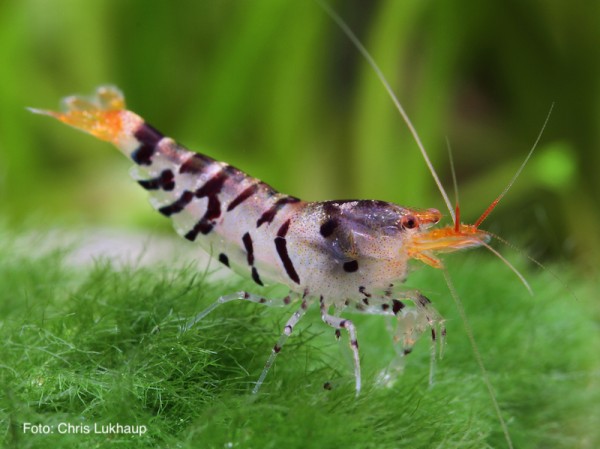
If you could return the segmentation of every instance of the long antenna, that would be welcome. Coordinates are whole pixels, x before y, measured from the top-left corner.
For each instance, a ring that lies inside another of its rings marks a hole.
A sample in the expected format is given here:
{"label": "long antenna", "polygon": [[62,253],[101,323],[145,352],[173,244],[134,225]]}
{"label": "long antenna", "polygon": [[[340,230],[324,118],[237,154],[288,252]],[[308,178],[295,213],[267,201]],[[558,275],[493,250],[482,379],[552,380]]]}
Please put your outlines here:
{"label": "long antenna", "polygon": [[315,0],[324,10],[337,24],[355,46],[375,72],[405,122],[417,145],[427,165],[442,196],[454,223],[455,221],[455,214],[452,205],[444,188],[432,164],[421,140],[416,130],[404,109],[394,93],[383,73],[370,54],[357,37],[340,16],[327,5],[319,0]]}
{"label": "long antenna", "polygon": [[554,106],[554,102],[553,102],[543,124],[543,125],[532,147],[527,155],[525,159],[511,180],[502,192],[490,205],[479,218],[475,223],[474,226],[478,228],[481,224],[493,210],[505,195],[512,186],[521,173],[524,168],[528,162],[533,153],[537,146],[546,127],[553,110]]}
{"label": "long antenna", "polygon": [[490,395],[495,411],[498,418],[509,449],[513,449],[514,448],[506,422],[503,417],[497,399],[495,392],[491,383],[487,369],[486,369],[480,352],[476,343],[472,329],[466,315],[463,304],[452,282],[448,271],[446,267],[443,267],[442,271],[443,271],[446,282],[458,310],[472,348],[476,361],[482,374],[483,381]]}
{"label": "long antenna", "polygon": [[528,291],[531,296],[533,296],[533,291],[531,287],[525,278],[517,269],[514,265],[513,265],[503,256],[496,250],[493,247],[482,241],[480,243],[491,252],[495,255],[506,265],[513,271]]}
{"label": "long antenna", "polygon": [[567,283],[563,281],[559,275],[536,259],[521,249],[505,239],[487,230],[483,232],[492,238],[497,240],[518,253],[522,256],[526,258],[541,269],[547,272],[557,281],[562,284],[563,288],[568,292],[575,301],[579,301],[579,299],[572,289],[571,289]]}

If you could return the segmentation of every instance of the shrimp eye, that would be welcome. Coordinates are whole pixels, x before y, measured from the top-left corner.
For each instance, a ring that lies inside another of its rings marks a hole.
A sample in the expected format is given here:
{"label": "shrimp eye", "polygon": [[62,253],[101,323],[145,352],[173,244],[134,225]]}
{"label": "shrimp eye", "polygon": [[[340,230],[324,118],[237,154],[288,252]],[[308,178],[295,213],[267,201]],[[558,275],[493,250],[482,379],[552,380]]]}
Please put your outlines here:
{"label": "shrimp eye", "polygon": [[416,218],[412,215],[407,215],[401,218],[401,226],[405,229],[412,229],[418,226],[418,223]]}

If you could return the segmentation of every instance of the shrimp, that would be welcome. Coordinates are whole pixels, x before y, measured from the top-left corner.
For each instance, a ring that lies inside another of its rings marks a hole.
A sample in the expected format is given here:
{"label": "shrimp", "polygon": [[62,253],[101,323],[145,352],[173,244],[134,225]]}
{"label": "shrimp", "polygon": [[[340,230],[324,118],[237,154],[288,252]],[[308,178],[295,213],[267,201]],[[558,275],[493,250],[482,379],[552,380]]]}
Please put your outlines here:
{"label": "shrimp", "polygon": [[126,109],[123,95],[116,87],[103,86],[89,100],[75,95],[64,99],[65,113],[31,109],[36,113],[48,115],[113,144],[136,164],[130,174],[150,195],[151,204],[159,212],[172,220],[177,233],[189,241],[197,243],[210,254],[216,254],[222,264],[262,285],[283,284],[289,288],[289,295],[278,300],[266,298],[244,291],[222,296],[210,307],[188,322],[186,328],[190,328],[218,305],[235,300],[244,300],[268,305],[300,303],[287,322],[253,391],[258,391],[276,357],[298,322],[313,303],[318,304],[323,322],[337,330],[347,331],[354,362],[355,390],[360,393],[361,381],[357,332],[352,320],[340,317],[345,308],[360,313],[395,316],[399,325],[395,341],[401,341],[403,354],[408,354],[420,334],[428,328],[440,327],[440,335],[444,335],[443,319],[420,291],[403,289],[402,284],[407,277],[409,260],[414,259],[436,268],[443,266],[436,254],[455,251],[487,245],[490,236],[473,225],[458,224],[432,230],[442,217],[437,209],[417,209],[377,200],[350,200],[309,202],[278,192],[267,184],[228,164],[188,150],[146,123],[140,116]]}
{"label": "shrimp", "polygon": [[[461,224],[458,203],[453,208],[414,128],[381,72],[364,47],[337,15],[322,5],[355,44],[376,72],[411,131],[445,201],[454,223],[435,229],[442,216],[438,210],[407,207],[380,200],[348,200],[309,202],[277,191],[267,184],[226,163],[189,150],[163,134],[125,106],[124,95],[114,86],[100,86],[91,98],[72,96],[64,98],[64,112],[30,109],[35,113],[47,115],[114,145],[135,164],[130,173],[133,179],[149,193],[152,207],[170,219],[179,235],[217,257],[220,263],[260,285],[283,284],[290,290],[284,298],[269,299],[245,290],[221,296],[210,306],[185,324],[186,331],[221,304],[239,300],[268,305],[297,305],[287,321],[253,389],[257,393],[286,341],[310,306],[317,304],[324,323],[335,329],[337,336],[343,329],[348,333],[353,359],[356,395],[361,391],[361,374],[357,329],[351,320],[341,316],[345,311],[394,317],[394,342],[400,345],[400,355],[408,355],[418,338],[427,330],[431,330],[434,360],[437,341],[443,348],[445,333],[443,319],[426,296],[417,290],[410,290],[402,285],[408,275],[409,261],[415,260],[437,269],[445,269],[438,255],[484,246],[502,258],[489,244],[491,234],[478,228],[510,187],[527,161],[535,146],[509,185],[474,224]],[[470,339],[510,447],[510,438],[470,330]],[[446,271],[444,271],[448,285],[465,321],[464,312]]]}

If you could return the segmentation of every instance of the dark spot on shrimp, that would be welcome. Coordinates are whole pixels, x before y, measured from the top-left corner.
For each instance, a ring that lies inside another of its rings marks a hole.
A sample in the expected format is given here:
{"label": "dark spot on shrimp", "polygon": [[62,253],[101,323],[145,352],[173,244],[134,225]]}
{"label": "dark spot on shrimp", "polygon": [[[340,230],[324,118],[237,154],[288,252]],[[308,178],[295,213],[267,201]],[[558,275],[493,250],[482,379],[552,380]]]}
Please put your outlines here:
{"label": "dark spot on shrimp", "polygon": [[151,159],[154,154],[155,148],[151,146],[146,145],[142,145],[133,152],[131,156],[133,161],[139,165],[151,165],[152,162]]}
{"label": "dark spot on shrimp", "polygon": [[366,292],[366,288],[363,286],[359,286],[359,292],[365,296],[365,297],[370,298],[372,295],[370,293]]}
{"label": "dark spot on shrimp", "polygon": [[350,273],[355,272],[358,270],[359,266],[357,261],[356,260],[352,260],[343,264],[343,267],[344,271]]}
{"label": "dark spot on shrimp", "polygon": [[320,233],[322,237],[326,238],[330,237],[338,226],[339,225],[339,221],[335,218],[330,218],[321,224],[320,229]]}
{"label": "dark spot on shrimp", "polygon": [[429,300],[428,298],[421,294],[418,294],[418,302],[421,306],[425,307],[432,302]]}
{"label": "dark spot on shrimp", "polygon": [[230,267],[229,260],[226,254],[222,253],[220,253],[218,257],[218,260],[223,264],[228,267]]}
{"label": "dark spot on shrimp", "polygon": [[392,310],[394,314],[398,314],[405,306],[405,304],[399,300],[395,299],[393,299],[392,302]]}

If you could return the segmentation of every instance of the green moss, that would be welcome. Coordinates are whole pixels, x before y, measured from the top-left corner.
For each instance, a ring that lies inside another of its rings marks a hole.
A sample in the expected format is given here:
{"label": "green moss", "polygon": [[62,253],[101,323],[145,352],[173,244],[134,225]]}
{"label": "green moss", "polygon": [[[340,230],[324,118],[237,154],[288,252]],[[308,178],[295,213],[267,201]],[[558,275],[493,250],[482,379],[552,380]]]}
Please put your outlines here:
{"label": "green moss", "polygon": [[[392,349],[383,321],[371,317],[355,316],[360,336],[365,387],[359,398],[354,398],[352,370],[330,329],[321,324],[316,310],[311,310],[287,344],[257,397],[250,393],[289,310],[268,308],[253,304],[231,303],[220,308],[184,334],[178,324],[211,303],[218,296],[241,286],[209,283],[191,269],[146,268],[117,270],[105,262],[86,269],[64,265],[62,252],[36,257],[19,255],[4,235],[0,255],[1,335],[0,362],[0,421],[5,447],[105,447],[107,440],[115,447],[241,448],[320,447],[372,448],[462,448],[507,447],[457,313],[439,273],[426,268],[411,274],[410,284],[423,290],[447,319],[448,341],[444,358],[438,362],[434,387],[428,387],[429,363],[428,339],[421,340],[392,388],[378,387],[377,376],[391,359]],[[486,255],[466,254],[450,258],[451,274],[464,303],[516,447],[594,448],[600,443],[595,424],[598,420],[598,357],[599,339],[588,293],[573,280],[578,300],[548,272],[533,272],[521,265],[537,294],[531,298],[508,269]],[[58,434],[58,423],[89,425],[111,423],[146,425],[145,435]],[[54,426],[53,435],[37,435],[22,432],[24,422]],[[323,389],[324,382],[331,382],[332,390]]]}

